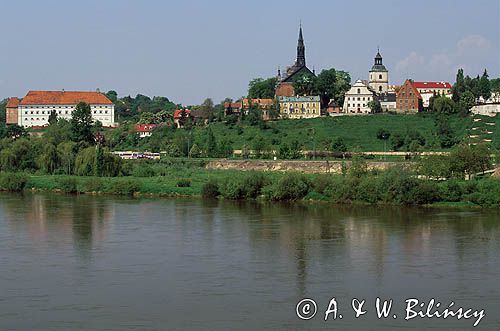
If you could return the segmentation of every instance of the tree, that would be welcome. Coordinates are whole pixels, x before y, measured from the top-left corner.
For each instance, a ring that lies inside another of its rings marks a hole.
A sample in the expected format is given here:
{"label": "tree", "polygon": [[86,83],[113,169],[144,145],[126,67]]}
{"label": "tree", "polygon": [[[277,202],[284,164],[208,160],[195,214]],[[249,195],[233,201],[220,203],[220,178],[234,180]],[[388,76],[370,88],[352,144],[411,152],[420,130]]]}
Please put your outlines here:
{"label": "tree", "polygon": [[56,110],[51,110],[51,112],[49,116],[48,121],[49,125],[53,125],[53,124],[57,123],[58,119]]}
{"label": "tree", "polygon": [[485,101],[489,99],[491,95],[491,88],[488,74],[486,69],[485,69],[480,79],[479,78],[478,88],[480,96],[482,96]]}
{"label": "tree", "polygon": [[332,141],[330,149],[334,152],[342,152],[342,153],[347,151],[347,147],[343,138],[341,137],[337,137]]}
{"label": "tree", "polygon": [[257,78],[250,81],[248,91],[248,98],[274,98],[277,82],[277,77],[267,79]]}
{"label": "tree", "polygon": [[[386,152],[386,145],[387,141],[390,137],[390,132],[382,128],[379,128],[376,134],[377,139],[385,141],[384,142],[384,152]],[[385,160],[385,156],[384,154],[384,158]]]}
{"label": "tree", "polygon": [[64,170],[64,172],[68,175],[72,174],[73,172],[73,168],[75,161],[76,154],[75,153],[76,147],[76,143],[75,143],[71,141],[64,141],[57,145],[57,150],[61,161],[61,165]]}
{"label": "tree", "polygon": [[344,95],[350,88],[350,76],[347,72],[338,70],[332,68],[330,69],[322,70],[320,74],[317,76],[315,89],[321,96],[323,105],[325,105],[332,99],[336,100],[339,104],[343,104]]}
{"label": "tree", "polygon": [[456,77],[456,81],[452,88],[452,94],[453,92],[452,98],[454,102],[458,102],[460,99],[461,94],[466,90],[464,78],[464,73],[462,68],[459,68]]}
{"label": "tree", "polygon": [[112,90],[109,91],[105,94],[108,99],[114,103],[118,100],[118,95],[116,91]]}
{"label": "tree", "polygon": [[435,112],[446,114],[451,114],[456,112],[456,109],[454,101],[445,96],[439,96],[434,100],[433,104],[433,108]]}
{"label": "tree", "polygon": [[44,146],[42,154],[41,153],[37,159],[38,166],[46,173],[49,174],[53,174],[59,168],[60,162],[60,158],[55,145],[49,143]]}
{"label": "tree", "polygon": [[94,167],[93,165],[94,171],[94,175],[98,177],[103,175],[104,155],[103,149],[98,143],[95,148],[95,152]]}
{"label": "tree", "polygon": [[464,113],[467,113],[475,104],[476,103],[476,99],[474,95],[471,91],[465,91],[460,97],[459,106],[460,110]]}
{"label": "tree", "polygon": [[300,75],[293,83],[294,90],[296,95],[304,95],[308,96],[316,93],[317,82],[316,84],[317,79],[314,75],[306,73]]}
{"label": "tree", "polygon": [[436,130],[439,141],[442,148],[449,148],[453,146],[456,142],[453,131],[449,123],[449,118],[446,116],[442,115],[436,118]]}
{"label": "tree", "polygon": [[76,107],[72,114],[71,125],[71,130],[72,140],[76,142],[82,142],[90,144],[94,144],[94,137],[92,133],[92,118],[90,105],[81,101]]}
{"label": "tree", "polygon": [[206,153],[208,157],[213,157],[216,155],[217,151],[217,144],[215,136],[212,131],[210,127],[207,128],[206,137]]}
{"label": "tree", "polygon": [[381,105],[378,99],[371,100],[373,101],[368,102],[368,106],[371,110],[372,113],[378,113],[382,112],[382,110]]}

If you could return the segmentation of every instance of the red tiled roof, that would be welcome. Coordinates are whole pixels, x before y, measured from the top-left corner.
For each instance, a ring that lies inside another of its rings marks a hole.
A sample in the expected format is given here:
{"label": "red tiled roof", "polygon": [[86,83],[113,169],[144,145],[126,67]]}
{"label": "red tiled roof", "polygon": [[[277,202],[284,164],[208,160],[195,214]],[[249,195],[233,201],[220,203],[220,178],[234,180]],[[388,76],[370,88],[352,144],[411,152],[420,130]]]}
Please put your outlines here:
{"label": "red tiled roof", "polygon": [[229,108],[234,109],[240,109],[242,107],[242,103],[240,102],[230,103],[232,102],[225,102],[224,104],[224,108],[227,109]]}
{"label": "red tiled roof", "polygon": [[181,117],[181,113],[184,111],[185,111],[186,115],[189,116],[191,115],[191,110],[187,109],[183,109],[185,110],[177,110],[174,112],[174,119],[180,119]]}
{"label": "red tiled roof", "polygon": [[135,131],[138,132],[150,132],[154,130],[154,129],[159,126],[156,124],[139,124],[135,125]]}
{"label": "red tiled roof", "polygon": [[20,102],[20,99],[16,97],[12,97],[11,99],[10,97],[6,105],[6,108],[17,108]]}
{"label": "red tiled roof", "polygon": [[434,89],[451,89],[452,87],[450,83],[446,82],[413,82],[414,86],[418,89],[427,89],[425,88]]}
{"label": "red tiled roof", "polygon": [[96,104],[111,105],[112,103],[105,95],[99,92],[87,92],[65,91],[29,91],[27,95],[21,100],[20,105],[73,105],[82,102],[89,104]]}

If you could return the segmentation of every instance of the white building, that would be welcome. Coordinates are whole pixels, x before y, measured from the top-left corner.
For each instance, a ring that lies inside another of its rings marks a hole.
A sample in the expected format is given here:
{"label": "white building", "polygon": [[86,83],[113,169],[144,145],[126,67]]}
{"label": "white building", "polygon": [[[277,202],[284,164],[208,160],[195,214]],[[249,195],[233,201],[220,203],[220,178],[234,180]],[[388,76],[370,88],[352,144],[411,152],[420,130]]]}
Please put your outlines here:
{"label": "white building", "polygon": [[451,92],[452,87],[450,83],[446,82],[416,82],[415,80],[414,85],[417,90],[418,90],[422,97],[423,107],[429,107],[429,103],[430,99],[433,95],[441,95],[450,98],[452,97],[452,90]]}
{"label": "white building", "polygon": [[48,125],[48,120],[51,112],[55,111],[58,118],[71,119],[73,111],[78,103],[84,102],[90,105],[92,117],[94,121],[100,121],[104,127],[111,127],[115,126],[114,119],[114,104],[103,94],[99,92],[82,92],[66,91],[29,91],[27,95],[18,103],[17,124],[24,127],[39,127]]}
{"label": "white building", "polygon": [[389,88],[389,82],[388,71],[382,62],[382,56],[378,51],[374,60],[374,64],[369,72],[369,86],[378,94],[383,94],[388,92]]}
{"label": "white building", "polygon": [[370,114],[372,112],[369,106],[369,102],[375,100],[376,96],[374,90],[369,87],[367,83],[361,80],[357,80],[351,88],[345,95],[344,103],[343,108],[343,113],[350,115]]}

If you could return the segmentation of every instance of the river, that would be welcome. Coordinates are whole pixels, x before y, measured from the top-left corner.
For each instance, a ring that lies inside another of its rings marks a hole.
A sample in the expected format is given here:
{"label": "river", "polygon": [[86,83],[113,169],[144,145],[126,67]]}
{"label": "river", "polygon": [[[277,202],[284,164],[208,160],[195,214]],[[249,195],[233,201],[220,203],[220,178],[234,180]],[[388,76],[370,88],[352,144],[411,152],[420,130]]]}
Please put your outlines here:
{"label": "river", "polygon": [[[328,330],[472,330],[475,319],[416,318],[405,321],[405,300],[413,297],[427,303],[432,297],[447,307],[452,300],[458,306],[484,310],[485,315],[476,330],[498,330],[500,323],[500,212],[476,209],[461,210],[452,209],[319,205],[242,203],[193,199],[144,199],[28,193],[23,195],[0,193],[0,330]],[[296,317],[296,305],[303,298],[315,299],[318,310],[316,316],[307,322]],[[375,312],[375,299],[394,299],[390,317],[378,319]],[[332,297],[338,305],[337,319],[323,320],[325,311]],[[366,314],[356,319],[351,304],[353,298],[365,301]]]}

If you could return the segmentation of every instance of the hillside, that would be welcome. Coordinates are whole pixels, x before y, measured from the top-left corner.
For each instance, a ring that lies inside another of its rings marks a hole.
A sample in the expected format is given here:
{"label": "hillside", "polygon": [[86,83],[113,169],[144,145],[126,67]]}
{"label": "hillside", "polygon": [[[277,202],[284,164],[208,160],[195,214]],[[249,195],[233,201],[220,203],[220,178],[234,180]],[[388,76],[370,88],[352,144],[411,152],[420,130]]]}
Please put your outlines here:
{"label": "hillside", "polygon": [[[305,149],[319,149],[339,137],[343,139],[348,149],[352,150],[356,149],[364,151],[384,151],[384,142],[376,138],[378,129],[384,129],[392,135],[396,133],[404,135],[409,131],[418,131],[425,139],[425,150],[438,150],[442,149],[438,142],[436,124],[436,114],[427,114],[405,115],[382,114],[369,116],[351,116],[327,117],[299,120],[281,120],[269,123],[267,128],[262,128],[258,126],[238,125],[229,125],[222,123],[211,123],[212,130],[218,140],[225,139],[231,141],[234,149],[240,149],[244,146],[251,148],[256,140],[263,139],[266,145],[277,146],[286,141],[290,142],[296,140],[302,143]],[[461,142],[467,135],[467,130],[472,124],[472,117],[451,116],[447,119],[454,137]],[[197,132],[197,136],[201,139],[202,132]],[[386,149],[390,150],[390,144],[388,140]]]}

